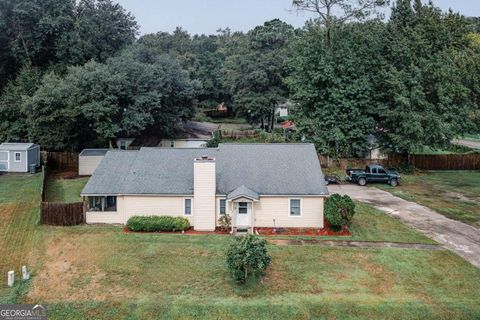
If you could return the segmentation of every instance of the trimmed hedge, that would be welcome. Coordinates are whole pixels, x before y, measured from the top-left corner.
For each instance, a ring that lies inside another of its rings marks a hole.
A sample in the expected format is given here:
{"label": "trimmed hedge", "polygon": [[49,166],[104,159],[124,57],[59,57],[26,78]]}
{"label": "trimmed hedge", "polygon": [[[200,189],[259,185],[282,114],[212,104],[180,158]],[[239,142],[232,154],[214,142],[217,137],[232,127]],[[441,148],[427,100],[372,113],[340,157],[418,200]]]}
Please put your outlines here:
{"label": "trimmed hedge", "polygon": [[157,232],[162,231],[181,231],[186,230],[190,228],[189,220],[183,217],[161,216],[133,216],[128,219],[126,226],[131,231]]}

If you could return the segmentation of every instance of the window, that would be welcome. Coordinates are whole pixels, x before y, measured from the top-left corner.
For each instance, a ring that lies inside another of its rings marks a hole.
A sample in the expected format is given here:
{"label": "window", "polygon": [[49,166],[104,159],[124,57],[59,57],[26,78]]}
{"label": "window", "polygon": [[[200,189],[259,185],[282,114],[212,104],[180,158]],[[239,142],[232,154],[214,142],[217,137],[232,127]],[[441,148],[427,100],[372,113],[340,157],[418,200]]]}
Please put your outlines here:
{"label": "window", "polygon": [[116,212],[117,210],[117,200],[116,196],[98,196],[94,197],[89,197],[89,211],[106,212]]}
{"label": "window", "polygon": [[188,198],[186,199],[184,199],[184,215],[189,216],[193,215],[192,214],[192,199]]}
{"label": "window", "polygon": [[386,171],[382,169],[378,169],[378,173],[381,174],[386,174]]}
{"label": "window", "polygon": [[248,212],[248,203],[246,202],[239,202],[238,205],[238,213],[241,214],[247,214]]}
{"label": "window", "polygon": [[301,216],[301,200],[299,199],[290,199],[289,208],[289,215],[292,216]]}
{"label": "window", "polygon": [[225,215],[226,213],[226,199],[220,199],[219,202],[219,215]]}
{"label": "window", "polygon": [[15,152],[14,155],[15,162],[21,162],[21,152]]}

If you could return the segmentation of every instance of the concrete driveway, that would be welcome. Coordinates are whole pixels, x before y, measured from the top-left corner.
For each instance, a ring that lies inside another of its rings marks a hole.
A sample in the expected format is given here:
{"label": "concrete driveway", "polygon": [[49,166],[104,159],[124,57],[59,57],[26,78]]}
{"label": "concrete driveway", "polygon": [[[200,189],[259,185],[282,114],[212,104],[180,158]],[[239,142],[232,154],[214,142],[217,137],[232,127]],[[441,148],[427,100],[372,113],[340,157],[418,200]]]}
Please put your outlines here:
{"label": "concrete driveway", "polygon": [[464,223],[447,218],[435,211],[413,202],[406,201],[387,192],[373,187],[362,187],[352,184],[347,184],[343,185],[332,185],[328,186],[330,193],[346,194],[355,200],[367,203],[378,209],[383,211],[394,217],[399,219],[409,226],[418,230],[441,244],[446,248],[456,253],[474,265],[480,268],[480,230]]}

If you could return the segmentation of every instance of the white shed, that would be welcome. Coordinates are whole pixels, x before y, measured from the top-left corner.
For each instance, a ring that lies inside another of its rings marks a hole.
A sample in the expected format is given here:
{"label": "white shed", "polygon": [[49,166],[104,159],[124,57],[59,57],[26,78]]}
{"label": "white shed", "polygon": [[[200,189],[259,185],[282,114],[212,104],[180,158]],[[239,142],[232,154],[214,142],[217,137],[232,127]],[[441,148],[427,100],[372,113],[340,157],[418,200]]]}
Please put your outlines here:
{"label": "white shed", "polygon": [[87,176],[92,175],[95,170],[104,157],[108,151],[108,149],[84,149],[79,155],[79,176]]}
{"label": "white shed", "polygon": [[29,172],[29,166],[33,164],[37,167],[41,166],[40,165],[40,146],[36,144],[30,143],[2,143],[0,146],[0,171],[11,172]]}

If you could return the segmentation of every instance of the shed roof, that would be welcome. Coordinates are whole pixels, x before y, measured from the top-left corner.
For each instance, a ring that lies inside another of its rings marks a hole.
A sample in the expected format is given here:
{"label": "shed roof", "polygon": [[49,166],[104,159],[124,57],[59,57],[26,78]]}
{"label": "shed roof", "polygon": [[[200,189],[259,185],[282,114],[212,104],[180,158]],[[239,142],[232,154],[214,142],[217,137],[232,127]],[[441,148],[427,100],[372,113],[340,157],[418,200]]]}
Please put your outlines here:
{"label": "shed roof", "polygon": [[103,156],[110,150],[108,149],[85,149],[78,155],[81,156]]}
{"label": "shed roof", "polygon": [[83,190],[81,195],[122,194],[147,194],[180,195],[193,194],[194,167],[194,159],[205,155],[215,159],[216,169],[216,182],[217,194],[228,194],[242,186],[261,195],[327,195],[328,193],[315,148],[312,144],[220,144],[218,148],[187,148],[183,149],[169,148],[143,148],[138,151],[109,151],[99,165]]}
{"label": "shed roof", "polygon": [[0,145],[0,150],[19,151],[25,151],[37,146],[39,146],[33,143],[3,143],[1,144]]}

